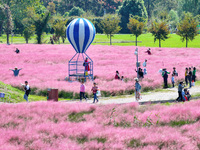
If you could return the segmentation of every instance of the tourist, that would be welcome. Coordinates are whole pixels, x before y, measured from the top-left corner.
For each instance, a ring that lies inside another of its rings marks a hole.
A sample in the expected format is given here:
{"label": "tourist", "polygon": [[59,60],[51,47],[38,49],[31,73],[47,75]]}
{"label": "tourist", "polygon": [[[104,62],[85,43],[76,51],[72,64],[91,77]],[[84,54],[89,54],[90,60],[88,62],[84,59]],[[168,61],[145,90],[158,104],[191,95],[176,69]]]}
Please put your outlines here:
{"label": "tourist", "polygon": [[194,66],[192,74],[192,79],[195,84],[196,78],[196,68]]}
{"label": "tourist", "polygon": [[171,83],[172,81],[172,86],[174,89],[175,80],[174,76],[176,75],[172,74]]}
{"label": "tourist", "polygon": [[133,79],[135,80],[135,97],[136,101],[140,100],[141,99],[140,95],[141,85],[140,86],[138,78]]}
{"label": "tourist", "polygon": [[97,95],[98,88],[95,82],[92,84],[94,85],[91,90],[92,91],[94,96],[94,100],[93,102],[94,104],[96,99],[97,101],[95,102],[98,102],[98,99],[96,93]]}
{"label": "tourist", "polygon": [[171,73],[175,75],[173,76],[178,76],[178,74],[175,67],[173,67],[173,72]]}
{"label": "tourist", "polygon": [[191,88],[192,84],[192,72],[190,67],[189,69],[188,78],[189,84],[189,88]]}
{"label": "tourist", "polygon": [[178,86],[178,98],[175,100],[179,101],[183,101],[182,93],[184,86],[183,87],[183,82],[180,82]]}
{"label": "tourist", "polygon": [[82,102],[82,97],[85,98],[86,102],[87,100],[87,99],[85,95],[85,87],[83,79],[81,82],[80,91],[80,102]]}
{"label": "tourist", "polygon": [[20,53],[20,51],[17,47],[15,51],[17,54]]}
{"label": "tourist", "polygon": [[191,96],[188,89],[186,87],[183,92],[185,100],[185,101],[189,101],[191,97]]}
{"label": "tourist", "polygon": [[51,44],[54,44],[53,38],[50,36],[50,40]]}
{"label": "tourist", "polygon": [[121,81],[125,82],[124,81],[124,76],[121,76]]}
{"label": "tourist", "polygon": [[[143,79],[144,78],[144,74],[141,68],[139,68],[138,71],[138,77],[139,79]],[[136,68],[135,71],[137,72]]]}
{"label": "tourist", "polygon": [[151,55],[151,49],[149,47],[146,52],[147,53],[149,54],[147,55]]}
{"label": "tourist", "polygon": [[147,69],[146,68],[147,64],[147,60],[146,58],[143,64],[143,68],[144,66],[143,70],[144,70],[143,74],[146,75],[147,73]]}
{"label": "tourist", "polygon": [[83,64],[84,67],[85,65],[85,69],[84,74],[86,77],[88,75],[88,71],[90,71],[89,62],[87,56]]}
{"label": "tourist", "polygon": [[163,76],[164,82],[164,88],[168,88],[168,82],[167,84],[168,77],[168,73],[165,69]]}
{"label": "tourist", "polygon": [[29,101],[28,102],[28,97],[29,95],[31,90],[29,84],[28,86],[28,81],[25,81],[25,84],[22,84],[23,88],[24,86],[25,95],[24,93],[24,98],[28,103]]}
{"label": "tourist", "polygon": [[145,61],[143,63],[143,67],[146,67],[147,65],[147,59],[145,59]]}
{"label": "tourist", "polygon": [[188,84],[188,74],[189,76],[188,72],[188,68],[186,68],[185,71],[185,79],[186,87]]}
{"label": "tourist", "polygon": [[19,71],[23,69],[21,68],[22,69],[18,69],[16,66],[13,71],[13,69],[8,69],[11,70],[12,70],[14,74],[15,78],[16,77],[19,75]]}
{"label": "tourist", "polygon": [[115,78],[116,79],[120,79],[120,76],[118,71],[116,71]]}

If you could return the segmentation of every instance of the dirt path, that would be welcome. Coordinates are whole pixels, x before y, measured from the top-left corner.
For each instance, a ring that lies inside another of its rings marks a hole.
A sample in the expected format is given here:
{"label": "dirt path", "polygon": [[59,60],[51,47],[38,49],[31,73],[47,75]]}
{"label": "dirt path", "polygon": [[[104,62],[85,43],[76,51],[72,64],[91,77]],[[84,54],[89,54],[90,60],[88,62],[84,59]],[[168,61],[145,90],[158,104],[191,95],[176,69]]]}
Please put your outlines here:
{"label": "dirt path", "polygon": [[[178,91],[177,87],[173,88],[169,88],[160,92],[152,92],[142,93],[142,99],[138,102],[145,103],[143,102],[156,101],[164,101],[175,100],[178,96]],[[119,104],[124,103],[128,103],[136,101],[134,96],[125,96],[123,97],[118,97],[104,98],[100,98],[98,103],[101,104],[108,104],[117,103]],[[194,95],[200,93],[200,87],[195,86],[190,89],[189,90],[191,95]],[[93,101],[93,99],[91,99],[86,102],[88,103],[92,103]],[[83,102],[85,102],[84,99]]]}

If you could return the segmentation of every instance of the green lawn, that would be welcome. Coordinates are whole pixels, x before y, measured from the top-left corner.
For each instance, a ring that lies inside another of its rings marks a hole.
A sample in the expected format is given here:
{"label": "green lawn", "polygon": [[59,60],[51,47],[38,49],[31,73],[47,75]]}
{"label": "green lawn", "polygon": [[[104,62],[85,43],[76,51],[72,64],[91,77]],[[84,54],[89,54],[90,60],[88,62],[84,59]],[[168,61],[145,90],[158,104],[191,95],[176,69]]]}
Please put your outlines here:
{"label": "green lawn", "polygon": [[[181,40],[180,36],[179,36],[175,34],[169,34],[169,39],[166,40],[161,42],[161,46],[164,47],[176,47],[178,48],[185,47],[185,40],[183,43]],[[141,43],[138,43],[138,46],[153,47],[158,47],[159,45],[158,41],[157,40],[154,44],[154,38],[151,33],[146,33],[148,34],[142,34],[142,35],[138,37],[138,41],[141,41]],[[135,36],[133,36],[130,34],[117,34],[112,37],[112,42],[120,42],[131,41],[135,41]],[[106,35],[102,34],[96,34],[93,44],[94,45],[109,45],[109,40],[109,39]],[[196,48],[200,48],[200,33],[198,36],[197,35],[193,41],[189,41],[188,46],[189,47]],[[12,38],[11,36],[10,39],[10,43],[14,43],[18,44],[25,43],[25,42],[24,38],[20,35],[16,35]],[[134,43],[113,43],[113,45],[126,46],[131,46],[136,44]],[[48,34],[50,35],[44,35],[43,42],[44,43],[49,43],[49,38],[53,35]],[[6,43],[6,35],[4,35],[0,37],[0,43]],[[29,42],[30,43],[36,43],[36,36],[33,36]],[[65,44],[69,44],[68,40],[66,38]],[[96,42],[103,42],[101,43],[94,43]],[[104,43],[107,42],[108,42],[108,43]]]}
{"label": "green lawn", "polygon": [[[23,102],[27,102],[23,99],[24,93],[25,92],[17,88],[15,88],[10,85],[4,84],[4,83],[0,81],[0,93],[5,93],[5,98],[4,100],[8,102],[14,103]],[[30,94],[29,96],[29,100],[30,102],[37,101],[47,101],[47,97],[43,96],[34,95],[33,93],[33,89],[32,89]],[[64,100],[70,100],[68,99],[59,98],[59,101]],[[3,101],[1,98],[0,101]]]}

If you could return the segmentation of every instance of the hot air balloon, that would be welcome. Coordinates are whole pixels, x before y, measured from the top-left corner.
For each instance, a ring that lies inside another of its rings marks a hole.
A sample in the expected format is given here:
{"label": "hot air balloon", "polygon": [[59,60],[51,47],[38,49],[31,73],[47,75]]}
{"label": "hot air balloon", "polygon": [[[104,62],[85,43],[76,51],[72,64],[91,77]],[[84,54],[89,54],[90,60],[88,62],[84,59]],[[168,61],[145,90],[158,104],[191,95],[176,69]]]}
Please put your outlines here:
{"label": "hot air balloon", "polygon": [[69,62],[69,67],[68,65],[69,73],[69,80],[71,77],[75,77],[77,79],[83,77],[86,79],[86,77],[91,78],[93,81],[93,62],[91,58],[86,54],[86,52],[88,48],[94,39],[95,35],[96,32],[93,24],[88,20],[84,18],[78,18],[71,21],[67,28],[66,33],[68,40],[73,47],[75,49],[76,53]]}

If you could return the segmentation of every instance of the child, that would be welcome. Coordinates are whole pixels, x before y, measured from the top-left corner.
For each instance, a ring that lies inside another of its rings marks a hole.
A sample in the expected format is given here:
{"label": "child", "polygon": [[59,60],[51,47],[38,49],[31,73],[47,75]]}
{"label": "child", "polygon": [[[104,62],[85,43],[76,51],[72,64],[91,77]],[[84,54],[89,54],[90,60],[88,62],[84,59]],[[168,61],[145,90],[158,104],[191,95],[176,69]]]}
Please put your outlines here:
{"label": "child", "polygon": [[140,86],[138,78],[135,78],[135,95],[136,101],[140,100],[141,99],[140,95],[141,85]]}
{"label": "child", "polygon": [[84,81],[81,81],[80,92],[80,103],[82,101],[82,97],[85,98],[86,102],[87,100],[87,98],[85,96],[85,88]]}
{"label": "child", "polygon": [[172,74],[172,76],[171,80],[173,88],[174,88],[175,78],[174,79],[175,74]]}
{"label": "child", "polygon": [[125,82],[124,81],[124,76],[121,76],[121,81]]}
{"label": "child", "polygon": [[96,95],[98,90],[98,86],[97,88],[95,81],[93,84],[94,85],[91,90],[92,91],[94,96],[94,100],[93,102],[94,104],[96,99],[98,103],[97,95]]}

